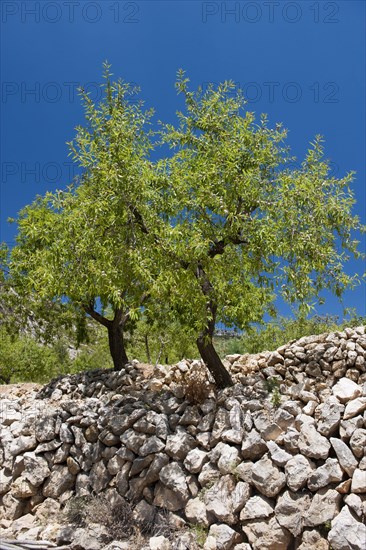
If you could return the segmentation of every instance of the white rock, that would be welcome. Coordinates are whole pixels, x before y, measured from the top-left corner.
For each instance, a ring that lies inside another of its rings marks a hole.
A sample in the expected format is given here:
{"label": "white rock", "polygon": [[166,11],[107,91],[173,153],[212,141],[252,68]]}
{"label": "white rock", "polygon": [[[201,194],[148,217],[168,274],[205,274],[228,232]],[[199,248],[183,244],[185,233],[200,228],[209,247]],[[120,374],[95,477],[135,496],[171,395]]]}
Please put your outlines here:
{"label": "white rock", "polygon": [[240,514],[240,519],[241,521],[253,519],[266,518],[273,514],[274,510],[274,507],[271,501],[265,497],[259,495],[252,497],[248,500]]}
{"label": "white rock", "polygon": [[300,431],[300,435],[298,441],[298,447],[301,453],[308,457],[318,459],[326,459],[328,456],[330,448],[330,444],[327,438],[324,437],[318,433],[313,425],[307,424],[303,424]]}
{"label": "white rock", "polygon": [[184,461],[184,465],[187,470],[192,473],[197,473],[201,471],[203,466],[208,460],[208,453],[204,451],[197,449],[192,449],[187,455]]}
{"label": "white rock", "polygon": [[356,493],[366,493],[366,470],[356,469],[353,474],[351,488],[351,492]]}
{"label": "white rock", "polygon": [[355,416],[363,412],[366,408],[366,397],[361,397],[347,403],[343,417],[345,421],[346,420]]}
{"label": "white rock", "polygon": [[252,481],[256,488],[264,495],[268,497],[272,497],[277,495],[285,485],[286,481],[284,473],[280,471],[278,467],[265,455],[262,459],[255,463],[252,469]]}
{"label": "white rock", "polygon": [[242,529],[247,536],[253,550],[288,550],[292,537],[288,530],[281,526],[274,517],[269,520],[268,519],[252,520],[251,522],[243,524]]}
{"label": "white rock", "polygon": [[281,467],[284,467],[289,460],[293,458],[293,456],[282,449],[273,441],[268,441],[267,444],[268,449],[271,455],[271,458],[275,464]]}
{"label": "white rock", "polygon": [[345,403],[356,398],[362,394],[362,390],[359,385],[354,382],[348,378],[342,378],[333,386],[332,391],[333,395],[342,403]]}
{"label": "white rock", "polygon": [[216,550],[226,550],[231,549],[238,537],[238,533],[227,525],[222,524],[218,525],[219,524],[211,525],[209,532],[209,537],[213,537],[216,542]]}
{"label": "white rock", "polygon": [[185,514],[188,520],[192,524],[199,524],[208,527],[209,523],[207,515],[206,507],[204,503],[201,498],[197,497],[189,500],[185,508]]}
{"label": "white rock", "polygon": [[321,488],[314,496],[304,519],[304,526],[315,527],[333,519],[338,513],[342,496],[337,491],[332,489]]}
{"label": "white rock", "polygon": [[150,550],[171,550],[171,546],[170,542],[166,537],[162,536],[159,536],[155,537],[151,537],[149,541],[149,544]]}
{"label": "white rock", "polygon": [[355,457],[352,452],[349,448],[342,440],[335,438],[330,438],[331,445],[332,445],[336,453],[340,466],[346,471],[349,476],[353,476],[352,475],[354,471],[357,467],[358,463]]}
{"label": "white rock", "polygon": [[329,484],[334,483],[339,483],[343,478],[343,472],[336,459],[328,458],[323,466],[320,467],[313,471],[313,473],[309,476],[308,481],[308,486],[311,491],[315,491]]}
{"label": "white rock", "polygon": [[357,495],[353,493],[347,495],[344,499],[344,501],[355,514],[360,518],[362,518],[363,512],[363,502],[360,496]]}
{"label": "white rock", "polygon": [[354,518],[347,505],[342,508],[340,513],[331,521],[331,529],[328,534],[328,540],[334,550],[365,550],[366,534],[366,526]]}
{"label": "white rock", "polygon": [[366,429],[356,429],[353,433],[350,440],[350,446],[352,450],[352,451],[356,457],[361,458],[365,455],[366,451]]}
{"label": "white rock", "polygon": [[306,494],[297,493],[289,491],[285,491],[282,495],[278,497],[277,504],[275,508],[275,516],[279,524],[283,527],[287,529],[296,537],[302,533],[304,525],[304,519],[310,504],[310,496]]}

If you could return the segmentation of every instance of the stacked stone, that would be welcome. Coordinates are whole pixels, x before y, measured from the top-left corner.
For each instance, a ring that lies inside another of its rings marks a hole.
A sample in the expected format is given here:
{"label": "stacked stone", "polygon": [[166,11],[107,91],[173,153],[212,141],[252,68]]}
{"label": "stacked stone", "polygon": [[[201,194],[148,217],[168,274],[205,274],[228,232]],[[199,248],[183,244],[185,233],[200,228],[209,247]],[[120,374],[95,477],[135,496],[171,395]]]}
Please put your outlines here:
{"label": "stacked stone", "polygon": [[[236,380],[235,386],[214,394],[200,404],[191,404],[181,395],[184,375],[200,365],[196,362],[181,362],[173,368],[156,368],[153,380],[146,380],[135,372],[111,373],[100,371],[71,377],[52,383],[49,398],[10,397],[1,401],[0,494],[0,520],[6,537],[22,536],[67,542],[71,548],[82,548],[80,534],[67,534],[55,518],[46,528],[42,523],[49,513],[55,516],[73,496],[103,495],[112,503],[133,502],[136,521],[150,521],[156,507],[167,509],[173,522],[181,529],[189,525],[201,526],[208,532],[204,550],[257,549],[280,550],[290,548],[301,549],[366,550],[366,393],[365,372],[366,340],[364,326],[328,335],[303,338],[275,351],[253,356],[231,356],[226,359]],[[173,547],[165,537],[153,537],[146,548],[184,548],[182,539]],[[279,393],[276,400],[268,392],[268,380],[278,379]],[[96,549],[104,546],[94,535]],[[91,393],[85,377],[94,385]]]}

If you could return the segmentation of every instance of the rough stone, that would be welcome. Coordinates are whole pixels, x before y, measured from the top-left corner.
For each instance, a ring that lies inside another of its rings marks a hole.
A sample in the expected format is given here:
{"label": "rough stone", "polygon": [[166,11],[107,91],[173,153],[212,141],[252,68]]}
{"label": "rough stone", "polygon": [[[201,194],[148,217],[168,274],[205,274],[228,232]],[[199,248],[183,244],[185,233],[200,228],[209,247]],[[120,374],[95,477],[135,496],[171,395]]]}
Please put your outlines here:
{"label": "rough stone", "polygon": [[269,520],[268,519],[252,520],[244,523],[242,529],[247,536],[253,550],[288,550],[292,537],[288,530],[281,526],[274,517]]}
{"label": "rough stone", "polygon": [[352,547],[352,550],[365,550],[366,532],[366,526],[362,523],[356,520],[350,511],[347,505],[342,508],[340,513],[331,521],[331,529],[328,534],[328,540],[334,550],[348,550]]}
{"label": "rough stone", "polygon": [[335,438],[330,438],[331,444],[337,456],[340,465],[343,469],[351,477],[353,473],[357,467],[358,463],[355,457],[352,452],[349,448],[342,440]]}
{"label": "rough stone", "polygon": [[264,495],[268,497],[273,497],[277,495],[285,485],[286,481],[285,474],[279,470],[279,468],[265,455],[262,459],[255,463],[252,469],[252,481],[256,488]]}

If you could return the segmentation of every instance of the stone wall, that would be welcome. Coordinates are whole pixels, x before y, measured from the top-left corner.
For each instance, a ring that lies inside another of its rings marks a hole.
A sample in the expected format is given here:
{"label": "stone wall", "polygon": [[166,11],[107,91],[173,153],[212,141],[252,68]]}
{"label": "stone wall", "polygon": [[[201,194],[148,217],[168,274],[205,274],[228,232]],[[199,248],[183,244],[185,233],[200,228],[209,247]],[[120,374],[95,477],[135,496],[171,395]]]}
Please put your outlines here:
{"label": "stone wall", "polygon": [[[25,386],[2,387],[0,406],[1,435],[0,456],[0,524],[4,538],[52,539],[60,546],[82,550],[104,548],[108,540],[106,532],[92,523],[82,528],[67,527],[59,512],[80,497],[99,496],[116,508],[129,504],[135,525],[151,525],[158,521],[157,510],[164,511],[166,522],[174,526],[174,534],[141,537],[139,548],[194,550],[201,541],[205,550],[222,549],[301,549],[366,550],[366,338],[364,326],[339,332],[303,338],[273,351],[250,356],[230,355],[225,361],[235,381],[234,387],[215,393],[210,378],[202,379],[203,368],[199,361],[183,361],[173,367],[157,366],[149,376],[136,361],[122,372],[96,371],[60,378],[42,388]],[[187,400],[187,380],[197,386],[202,403],[192,403]],[[109,548],[133,548],[132,542],[109,543]]]}

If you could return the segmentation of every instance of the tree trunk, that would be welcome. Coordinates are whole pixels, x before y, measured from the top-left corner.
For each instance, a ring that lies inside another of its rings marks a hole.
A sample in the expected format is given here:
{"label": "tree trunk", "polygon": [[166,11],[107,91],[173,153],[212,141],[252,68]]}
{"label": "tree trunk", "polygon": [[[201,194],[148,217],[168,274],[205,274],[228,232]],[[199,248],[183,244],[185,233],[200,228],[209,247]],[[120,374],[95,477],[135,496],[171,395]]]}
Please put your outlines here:
{"label": "tree trunk", "polygon": [[146,333],[144,334],[145,350],[147,358],[147,361],[150,365],[152,361],[151,360],[150,348],[149,347],[148,334]]}
{"label": "tree trunk", "polygon": [[123,327],[117,323],[112,321],[108,328],[109,349],[112,357],[115,371],[123,369],[128,362],[128,358],[126,353],[123,335]]}
{"label": "tree trunk", "polygon": [[201,356],[206,365],[208,369],[212,375],[218,388],[222,389],[233,385],[233,382],[229,373],[224,366],[213,345],[212,341],[212,337],[206,334],[201,336],[197,339],[197,346]]}
{"label": "tree trunk", "polygon": [[213,286],[210,281],[201,264],[199,262],[195,275],[201,287],[202,292],[208,299],[206,304],[207,316],[207,323],[206,327],[201,333],[197,340],[197,346],[203,360],[213,377],[218,388],[222,389],[234,385],[229,373],[224,366],[213,345],[213,336],[215,328],[217,308]]}

